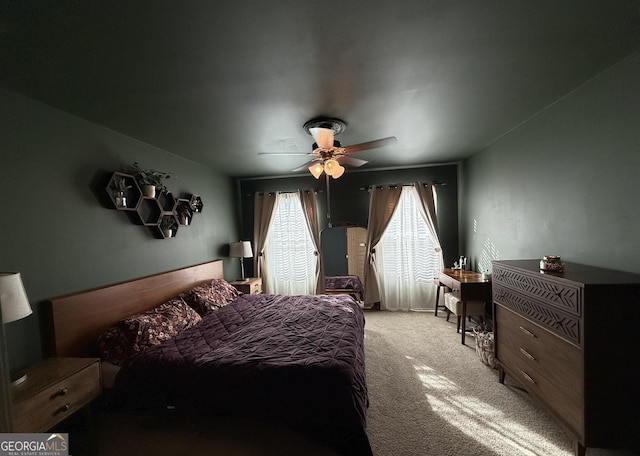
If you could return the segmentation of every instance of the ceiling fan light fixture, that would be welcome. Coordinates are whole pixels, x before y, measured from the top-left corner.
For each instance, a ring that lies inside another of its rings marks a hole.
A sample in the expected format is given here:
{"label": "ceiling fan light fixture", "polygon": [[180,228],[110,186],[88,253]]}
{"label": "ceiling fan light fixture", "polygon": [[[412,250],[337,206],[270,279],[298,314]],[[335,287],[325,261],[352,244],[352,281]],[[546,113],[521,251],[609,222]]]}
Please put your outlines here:
{"label": "ceiling fan light fixture", "polygon": [[338,171],[341,166],[338,161],[333,158],[329,158],[331,159],[326,160],[324,164],[325,172],[330,175],[333,176]]}
{"label": "ceiling fan light fixture", "polygon": [[319,179],[323,172],[324,171],[324,167],[322,163],[318,162],[316,162],[308,168],[309,172],[317,179]]}
{"label": "ceiling fan light fixture", "polygon": [[314,127],[309,129],[310,134],[311,133],[319,147],[322,149],[327,150],[333,147],[334,139],[334,130],[327,128]]}
{"label": "ceiling fan light fixture", "polygon": [[340,177],[344,174],[345,170],[344,166],[338,165],[338,168],[333,172],[332,176],[335,180],[336,179]]}

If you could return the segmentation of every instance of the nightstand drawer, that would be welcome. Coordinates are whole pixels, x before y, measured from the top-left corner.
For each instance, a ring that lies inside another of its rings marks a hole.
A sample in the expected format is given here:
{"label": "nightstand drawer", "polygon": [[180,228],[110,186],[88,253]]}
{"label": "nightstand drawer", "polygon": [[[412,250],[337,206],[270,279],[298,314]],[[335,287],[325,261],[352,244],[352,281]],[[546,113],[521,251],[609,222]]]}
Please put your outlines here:
{"label": "nightstand drawer", "polygon": [[[99,395],[101,391],[100,370],[99,362],[95,361],[81,367],[77,370],[68,374],[65,378],[56,377],[55,369],[48,369],[50,376],[47,383],[39,375],[45,376],[45,369],[29,372],[27,379],[24,384],[25,390],[21,390],[19,385],[15,388],[13,414],[13,432],[43,432],[77,411]],[[44,361],[43,365],[50,367],[50,363]]]}
{"label": "nightstand drawer", "polygon": [[253,283],[252,283],[250,287],[250,294],[260,294],[262,291],[262,285],[261,281],[257,281]]}
{"label": "nightstand drawer", "polygon": [[238,280],[231,283],[237,290],[245,294],[258,294],[262,293],[262,278],[248,278],[245,280]]}

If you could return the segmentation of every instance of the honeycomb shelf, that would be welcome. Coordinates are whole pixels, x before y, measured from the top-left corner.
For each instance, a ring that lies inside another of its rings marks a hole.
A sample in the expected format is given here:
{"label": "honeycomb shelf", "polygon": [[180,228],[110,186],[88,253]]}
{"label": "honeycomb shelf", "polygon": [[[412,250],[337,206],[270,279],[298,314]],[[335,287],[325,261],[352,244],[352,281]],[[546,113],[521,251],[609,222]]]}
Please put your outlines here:
{"label": "honeycomb shelf", "polygon": [[[144,196],[134,175],[120,172],[113,172],[110,176],[105,188],[110,207],[120,211],[125,211],[133,223],[149,227],[156,238],[165,239],[176,237],[180,227],[191,225],[194,215],[201,213],[204,206],[201,198],[197,195],[192,195],[176,198],[169,192],[161,192],[154,197]],[[170,237],[163,229],[162,221],[167,217],[173,220],[174,224]]]}
{"label": "honeycomb shelf", "polygon": [[107,194],[110,201],[114,208],[118,210],[132,211],[136,210],[142,196],[142,193],[135,179],[132,175],[116,172],[114,172],[109,179],[106,189]]}
{"label": "honeycomb shelf", "polygon": [[140,223],[145,226],[157,226],[160,222],[160,218],[162,214],[162,210],[160,205],[157,200],[158,199],[143,196],[141,201],[136,211],[139,219]]}

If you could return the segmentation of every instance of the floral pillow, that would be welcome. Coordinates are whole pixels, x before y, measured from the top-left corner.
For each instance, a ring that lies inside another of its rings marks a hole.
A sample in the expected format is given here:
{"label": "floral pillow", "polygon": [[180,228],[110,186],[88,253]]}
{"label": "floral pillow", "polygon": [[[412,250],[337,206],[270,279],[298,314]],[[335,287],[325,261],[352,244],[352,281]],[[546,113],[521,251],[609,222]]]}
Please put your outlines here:
{"label": "floral pillow", "polygon": [[199,315],[204,316],[226,305],[236,299],[241,293],[224,279],[213,279],[212,281],[198,286],[185,292],[180,295],[188,305],[194,309]]}
{"label": "floral pillow", "polygon": [[133,356],[150,346],[158,344],[173,337],[182,331],[201,321],[201,317],[179,297],[177,297],[151,310],[137,314],[119,321],[98,338],[98,348],[100,355],[103,360],[119,366],[125,366]]}

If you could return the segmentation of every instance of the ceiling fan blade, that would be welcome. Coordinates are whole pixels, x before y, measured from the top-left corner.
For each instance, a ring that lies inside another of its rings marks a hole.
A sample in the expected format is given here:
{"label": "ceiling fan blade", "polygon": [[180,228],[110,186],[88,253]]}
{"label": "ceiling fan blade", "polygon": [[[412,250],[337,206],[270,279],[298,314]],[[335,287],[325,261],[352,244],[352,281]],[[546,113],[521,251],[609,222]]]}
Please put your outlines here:
{"label": "ceiling fan blade", "polygon": [[300,152],[258,152],[258,155],[262,155],[281,156],[293,156],[306,155],[310,155],[310,153]]}
{"label": "ceiling fan blade", "polygon": [[376,140],[348,146],[344,147],[344,153],[350,153],[357,152],[369,149],[377,148],[386,146],[397,143],[397,138],[392,136]]}
{"label": "ceiling fan blade", "polygon": [[307,169],[318,160],[316,159],[312,160],[311,160],[300,166],[292,170],[292,172],[295,172],[305,170]]}
{"label": "ceiling fan blade", "polygon": [[334,144],[334,132],[332,129],[317,127],[308,129],[312,135],[319,148],[323,149],[328,150],[332,148]]}
{"label": "ceiling fan blade", "polygon": [[342,165],[348,165],[354,167],[358,167],[362,166],[367,163],[368,163],[368,161],[356,158],[349,156],[344,155],[336,158],[338,162]]}

